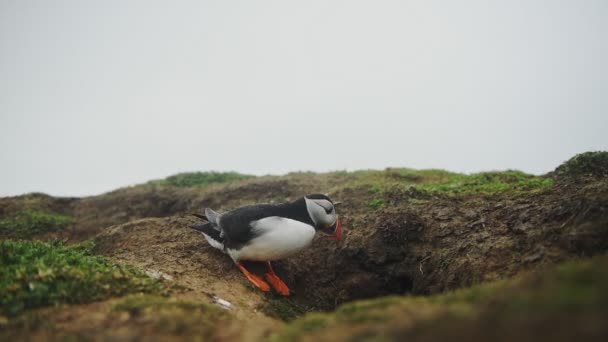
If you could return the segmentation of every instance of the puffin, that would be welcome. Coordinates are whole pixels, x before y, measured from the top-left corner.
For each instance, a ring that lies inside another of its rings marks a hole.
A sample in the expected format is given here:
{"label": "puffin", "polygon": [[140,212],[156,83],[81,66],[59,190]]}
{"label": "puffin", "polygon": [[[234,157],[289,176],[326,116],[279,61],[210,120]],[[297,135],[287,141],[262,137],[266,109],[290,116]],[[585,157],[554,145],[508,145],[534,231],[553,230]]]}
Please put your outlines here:
{"label": "puffin", "polygon": [[[336,211],[336,206],[340,203],[332,201],[326,194],[310,194],[288,203],[276,204],[261,204],[245,206],[220,214],[209,208],[204,209],[204,214],[192,214],[205,222],[190,227],[200,232],[211,246],[229,255],[235,264],[251,283],[264,292],[270,291],[269,283],[280,295],[289,296],[291,291],[284,282],[277,276],[272,267],[271,261],[280,260],[296,254],[310,245],[317,232],[325,234],[327,238],[337,241],[341,240],[342,228],[340,219]],[[265,276],[266,281],[243,266],[243,261],[265,262],[267,269]]]}

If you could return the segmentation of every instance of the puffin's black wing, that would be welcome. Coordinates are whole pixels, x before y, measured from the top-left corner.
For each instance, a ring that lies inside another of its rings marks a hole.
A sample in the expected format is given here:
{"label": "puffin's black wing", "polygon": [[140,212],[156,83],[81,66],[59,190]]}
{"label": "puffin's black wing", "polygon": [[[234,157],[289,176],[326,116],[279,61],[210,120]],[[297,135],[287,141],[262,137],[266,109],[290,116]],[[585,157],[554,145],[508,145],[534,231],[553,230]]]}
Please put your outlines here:
{"label": "puffin's black wing", "polygon": [[261,219],[274,216],[287,218],[305,223],[311,225],[315,226],[308,214],[304,198],[302,198],[290,203],[280,204],[262,204],[242,207],[221,215],[220,222],[221,228],[224,234],[226,247],[235,248],[245,244],[257,236],[252,226],[252,223]]}
{"label": "puffin's black wing", "polygon": [[256,235],[251,224],[256,221],[264,218],[278,215],[278,205],[264,204],[258,204],[260,205],[245,206],[223,214],[220,219],[220,224],[226,240],[227,247],[236,247],[246,243],[257,236]]}

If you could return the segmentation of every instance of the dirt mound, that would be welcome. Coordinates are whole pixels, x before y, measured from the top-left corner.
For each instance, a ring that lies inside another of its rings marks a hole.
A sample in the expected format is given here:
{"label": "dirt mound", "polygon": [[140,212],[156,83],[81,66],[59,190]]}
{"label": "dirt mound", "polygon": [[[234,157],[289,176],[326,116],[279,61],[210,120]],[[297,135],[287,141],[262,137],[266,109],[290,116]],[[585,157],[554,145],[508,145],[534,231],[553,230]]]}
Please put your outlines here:
{"label": "dirt mound", "polygon": [[[337,193],[338,198],[347,199],[340,211],[345,229],[345,238],[337,244],[318,235],[311,248],[298,256],[276,263],[276,269],[293,291],[293,298],[280,300],[281,310],[300,312],[311,310],[330,310],[342,303],[357,299],[404,293],[431,294],[506,277],[577,255],[591,255],[608,250],[608,192],[602,182],[586,182],[571,177],[558,180],[554,187],[536,192],[513,192],[451,196],[410,190],[389,192],[385,197],[385,207],[370,212],[367,202],[374,195],[364,191],[353,196],[351,188]],[[199,234],[186,227],[194,222],[184,215],[160,219],[144,219],[108,228],[95,238],[100,253],[152,271],[168,275],[185,288],[181,296],[202,300],[210,292],[236,304],[239,312],[259,314],[278,301],[272,295],[266,296],[253,288],[233,265],[229,257],[210,247]],[[237,200],[229,196],[245,188],[252,193],[241,192],[246,200],[269,188],[254,182],[222,192],[226,199]],[[280,182],[275,184],[278,197],[292,194],[289,186]],[[195,201],[197,206],[214,203]]]}
{"label": "dirt mound", "polygon": [[177,298],[182,298],[201,301],[210,301],[209,297],[214,295],[230,302],[234,307],[234,312],[250,317],[263,315],[260,310],[264,307],[266,298],[263,293],[253,288],[227,255],[209,246],[200,233],[188,228],[194,221],[187,217],[176,216],[167,218],[154,218],[137,220],[125,224],[110,227],[96,237],[96,252],[126,263],[137,266],[154,276],[163,277],[178,288]]}
{"label": "dirt mound", "polygon": [[74,305],[38,310],[17,318],[6,327],[0,324],[0,338],[4,341],[14,340],[41,341],[198,341],[204,340],[219,341],[258,341],[267,340],[269,335],[279,330],[282,324],[263,317],[237,317],[229,311],[203,303],[198,303],[164,298],[134,295],[130,297],[115,299],[82,305]]}
{"label": "dirt mound", "polygon": [[399,191],[388,194],[386,207],[371,215],[361,215],[347,203],[341,212],[344,218],[345,240],[337,246],[327,241],[321,240],[302,254],[283,263],[289,277],[287,283],[296,289],[296,297],[300,304],[328,310],[341,303],[356,299],[403,293],[430,294],[506,277],[574,256],[597,254],[608,250],[608,190],[603,183],[586,183],[576,179],[564,179],[551,188],[537,193],[522,193],[516,192],[487,195],[475,194],[457,197],[425,194],[414,191]]}

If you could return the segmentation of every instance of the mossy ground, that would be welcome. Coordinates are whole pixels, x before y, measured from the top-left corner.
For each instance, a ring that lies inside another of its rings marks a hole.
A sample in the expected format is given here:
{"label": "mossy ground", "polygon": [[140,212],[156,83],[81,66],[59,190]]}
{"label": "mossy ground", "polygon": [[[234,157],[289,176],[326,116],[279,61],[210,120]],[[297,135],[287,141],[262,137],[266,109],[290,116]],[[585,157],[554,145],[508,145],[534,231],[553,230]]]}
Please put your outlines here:
{"label": "mossy ground", "polygon": [[506,171],[502,172],[485,172],[468,175],[452,175],[446,181],[426,183],[417,187],[420,190],[431,192],[436,192],[454,194],[459,194],[482,193],[489,194],[510,191],[530,191],[541,190],[553,186],[554,182],[553,179],[534,176],[518,171]]}
{"label": "mossy ground", "polygon": [[308,311],[306,308],[302,308],[297,304],[287,298],[276,297],[276,298],[267,299],[265,304],[262,308],[262,310],[267,316],[281,320],[287,322],[292,321],[297,318],[301,316]]}
{"label": "mossy ground", "polygon": [[608,151],[596,151],[594,152],[587,152],[578,154],[562,164],[555,171],[558,175],[567,176],[581,176],[604,177],[608,177]]}
{"label": "mossy ground", "polygon": [[[532,330],[548,321],[570,320],[570,326],[552,328],[558,331],[568,331],[559,340],[564,340],[576,333],[580,339],[592,338],[608,331],[601,318],[608,318],[608,255],[591,259],[572,261],[545,271],[526,274],[512,279],[489,283],[429,297],[405,297],[393,296],[345,304],[332,313],[317,313],[309,314],[289,324],[281,333],[274,336],[274,341],[315,340],[359,340],[367,336],[389,340],[439,340],[455,336],[468,337],[476,339],[490,338],[497,334],[508,333],[507,329],[528,329],[516,332],[529,340],[533,337],[554,336],[553,332]],[[596,321],[583,321],[575,317],[596,317]],[[491,329],[499,330],[491,333]]]}
{"label": "mossy ground", "polygon": [[403,168],[390,168],[382,171],[368,170],[342,174],[346,179],[343,187],[365,187],[371,192],[378,195],[368,205],[373,209],[378,209],[384,204],[384,200],[379,196],[388,191],[394,191],[398,189],[407,189],[412,187],[419,191],[457,195],[476,194],[480,193],[490,194],[513,191],[539,191],[553,186],[554,181],[550,178],[531,175],[523,172],[514,170],[474,173],[475,174],[463,174],[434,169],[418,170]]}
{"label": "mossy ground", "polygon": [[[71,242],[94,237],[99,242],[95,251],[109,258],[93,256],[89,247],[58,245],[44,253],[56,256],[25,259],[18,267],[8,267],[9,289],[14,289],[17,317],[0,317],[0,335],[10,339],[24,337],[90,339],[183,338],[219,340],[250,339],[265,340],[278,323],[287,327],[274,337],[280,340],[444,340],[450,338],[468,340],[505,340],[487,329],[491,328],[514,340],[524,340],[557,324],[563,336],[580,331],[583,316],[589,331],[599,331],[597,321],[605,322],[606,312],[593,303],[606,303],[598,288],[606,290],[596,270],[607,265],[594,259],[586,269],[580,262],[554,272],[477,285],[486,281],[502,279],[580,255],[592,255],[608,251],[608,239],[606,235],[608,184],[601,172],[603,156],[595,154],[563,172],[536,177],[518,171],[488,172],[467,175],[438,170],[393,169],[322,173],[297,172],[282,176],[251,177],[244,175],[208,173],[187,173],[93,197],[78,199],[58,199],[38,194],[0,200],[0,220],[11,220],[27,210],[70,219],[67,228],[49,219],[35,229],[25,228],[27,238],[50,238],[46,234],[63,232]],[[251,287],[229,259],[188,228],[192,222],[188,214],[209,206],[222,212],[246,204],[289,201],[308,193],[326,193],[343,203],[339,210],[344,226],[343,240],[338,243],[320,238],[302,254],[276,264],[277,271],[294,292],[290,299],[263,294]],[[128,263],[170,278],[181,289],[167,298],[146,295],[115,298],[133,292],[162,293],[165,287],[116,261]],[[234,304],[232,311],[220,309],[208,299],[216,295]],[[63,295],[65,288],[82,293],[70,299]],[[64,260],[81,249],[86,252],[75,256],[73,264]],[[30,245],[16,252],[28,256]],[[315,312],[303,315],[310,310],[326,310],[332,313]],[[2,290],[4,301],[12,293]],[[514,336],[512,331],[521,331],[522,336]],[[19,219],[10,222],[37,222]],[[432,296],[412,295],[438,293]]]}
{"label": "mossy ground", "polygon": [[254,176],[242,174],[234,172],[189,172],[176,174],[161,180],[152,181],[149,183],[162,186],[185,187],[196,187],[203,186],[215,183],[226,183],[253,178]]}
{"label": "mossy ground", "polygon": [[26,208],[10,214],[0,219],[0,236],[7,238],[30,238],[37,235],[46,233],[59,231],[69,226],[74,221],[71,217],[53,212],[30,208]]}
{"label": "mossy ground", "polygon": [[134,292],[146,292],[159,293],[163,291],[163,286],[159,281],[148,277],[138,270],[103,257],[91,255],[92,243],[67,246],[59,241],[48,242],[3,240],[0,244],[0,307],[2,314],[14,316],[26,309],[64,303],[84,303]]}
{"label": "mossy ground", "polygon": [[187,301],[182,301],[151,295],[136,294],[128,296],[118,302],[113,306],[113,310],[119,312],[128,312],[130,316],[146,322],[157,327],[158,332],[181,336],[195,336],[204,340],[211,338],[230,320],[231,316],[227,311],[207,303]]}

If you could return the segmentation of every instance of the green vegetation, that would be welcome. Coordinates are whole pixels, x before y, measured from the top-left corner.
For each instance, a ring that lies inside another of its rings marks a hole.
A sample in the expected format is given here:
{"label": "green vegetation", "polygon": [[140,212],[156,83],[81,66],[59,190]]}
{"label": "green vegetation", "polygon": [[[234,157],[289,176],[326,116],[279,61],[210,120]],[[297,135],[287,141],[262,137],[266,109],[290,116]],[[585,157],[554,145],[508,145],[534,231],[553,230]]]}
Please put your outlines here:
{"label": "green vegetation", "polygon": [[559,175],[566,175],[575,176],[586,175],[600,177],[608,177],[608,151],[598,151],[596,152],[587,152],[576,155],[556,168],[555,172]]}
{"label": "green vegetation", "polygon": [[[392,296],[349,303],[340,307],[333,313],[311,313],[291,323],[274,339],[281,341],[297,340],[311,334],[319,334],[325,338],[350,339],[356,340],[356,336],[349,333],[351,327],[366,335],[373,335],[392,329],[404,329],[403,322],[416,322],[412,329],[424,336],[434,336],[433,340],[449,336],[451,329],[460,329],[474,323],[476,328],[483,325],[507,327],[541,319],[550,321],[564,319],[576,325],[572,317],[580,317],[587,329],[605,324],[601,319],[590,322],[584,317],[601,317],[607,313],[608,297],[608,256],[603,256],[590,259],[571,261],[543,272],[529,274],[512,279],[483,284],[464,289],[428,297],[407,297]],[[481,317],[490,321],[472,323]]]}
{"label": "green vegetation", "polygon": [[315,313],[310,313],[303,317],[290,323],[290,324],[283,329],[279,335],[276,335],[270,340],[275,341],[294,341],[305,336],[322,330],[332,324],[331,314]]}
{"label": "green vegetation", "polygon": [[28,308],[65,303],[83,303],[135,292],[144,292],[161,293],[164,287],[159,281],[146,276],[141,272],[131,267],[119,264],[106,258],[91,255],[93,244],[89,243],[68,246],[59,241],[46,242],[36,241],[21,241],[5,240],[0,242],[0,311],[5,314],[15,315]]}
{"label": "green vegetation", "polygon": [[0,219],[0,236],[11,238],[29,238],[38,234],[61,230],[67,227],[73,221],[70,217],[56,213],[29,208],[26,208],[11,214],[4,218]]}
{"label": "green vegetation", "polygon": [[155,184],[179,187],[186,187],[203,186],[214,183],[224,183],[252,178],[255,176],[241,174],[234,172],[212,172],[193,172],[181,173],[168,177],[163,180],[152,182]]}
{"label": "green vegetation", "polygon": [[126,311],[140,322],[145,322],[154,326],[162,333],[166,333],[192,337],[195,336],[203,340],[209,339],[215,341],[218,330],[222,331],[222,324],[232,318],[227,311],[216,306],[210,304],[199,302],[190,302],[180,301],[152,295],[136,294],[127,297],[114,305],[113,311]]}
{"label": "green vegetation", "polygon": [[384,206],[385,202],[384,199],[380,198],[377,198],[372,200],[368,203],[371,208],[375,210],[379,209]]}
{"label": "green vegetation", "polygon": [[452,194],[479,193],[495,193],[508,191],[531,190],[541,190],[553,186],[553,180],[549,178],[538,177],[518,171],[510,170],[502,172],[485,172],[468,175],[458,174],[453,175],[443,182],[437,182],[427,183],[416,186],[417,189],[430,192],[436,192]]}
{"label": "green vegetation", "polygon": [[[390,168],[383,171],[366,170],[353,172],[350,180],[345,181],[348,187],[364,186],[368,188],[370,192],[377,194],[397,189],[406,189],[413,186],[418,190],[430,193],[462,194],[473,193],[485,193],[489,194],[509,191],[540,190],[553,186],[553,179],[531,175],[518,171],[511,170],[500,172],[485,172],[467,175],[435,169],[419,170],[404,168]],[[374,209],[378,209],[384,205],[384,200],[377,198],[369,202],[369,206]]]}
{"label": "green vegetation", "polygon": [[261,311],[270,317],[271,317],[285,321],[291,321],[299,317],[304,314],[305,310],[297,306],[287,299],[283,298],[279,299],[267,299],[266,304],[262,307]]}
{"label": "green vegetation", "polygon": [[136,315],[148,309],[173,309],[173,308],[189,310],[202,310],[214,312],[221,314],[225,313],[225,310],[207,303],[179,301],[174,300],[161,296],[139,293],[137,294],[133,294],[126,297],[116,304],[114,305],[113,310],[120,311],[127,311],[132,314]]}

